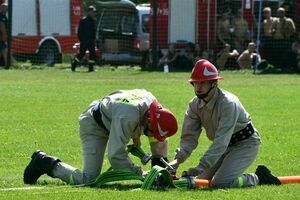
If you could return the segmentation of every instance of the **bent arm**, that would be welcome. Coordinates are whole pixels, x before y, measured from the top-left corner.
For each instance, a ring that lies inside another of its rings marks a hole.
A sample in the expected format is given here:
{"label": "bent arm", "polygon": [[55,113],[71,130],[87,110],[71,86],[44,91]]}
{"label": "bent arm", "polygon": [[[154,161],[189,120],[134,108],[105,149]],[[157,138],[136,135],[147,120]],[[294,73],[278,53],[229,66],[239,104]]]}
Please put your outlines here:
{"label": "bent arm", "polygon": [[126,150],[127,145],[130,141],[132,137],[131,135],[135,129],[137,125],[137,120],[123,117],[113,118],[111,125],[110,134],[109,132],[108,153],[108,157],[111,165],[113,169],[123,169],[125,168],[130,169],[136,173],[136,174],[141,175],[142,171],[140,167],[136,166],[131,160],[128,155],[128,153]]}
{"label": "bent arm", "polygon": [[190,156],[193,151],[198,145],[198,141],[202,128],[201,122],[200,119],[195,112],[191,106],[190,105],[186,112],[184,120],[182,129],[182,133],[180,141],[180,147],[176,151],[175,159],[177,159],[179,163],[182,163]]}

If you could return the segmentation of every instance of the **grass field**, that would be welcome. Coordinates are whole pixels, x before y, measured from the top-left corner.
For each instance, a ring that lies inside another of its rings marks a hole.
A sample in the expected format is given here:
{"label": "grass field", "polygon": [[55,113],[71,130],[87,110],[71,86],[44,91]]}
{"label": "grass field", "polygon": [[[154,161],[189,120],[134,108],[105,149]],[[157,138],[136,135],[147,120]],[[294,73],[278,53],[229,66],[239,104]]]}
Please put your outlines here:
{"label": "grass field", "polygon": [[[114,90],[123,89],[144,88],[152,92],[164,106],[171,109],[176,116],[181,127],[185,110],[189,101],[193,96],[193,89],[187,81],[189,74],[184,72],[164,74],[160,72],[144,72],[128,68],[119,68],[115,70],[111,68],[98,68],[96,73],[85,73],[86,68],[72,74],[69,70],[54,68],[30,70],[0,70],[0,199],[134,199],[275,199],[300,199],[300,184],[293,184],[278,186],[260,186],[243,189],[213,190],[202,189],[193,191],[170,190],[163,192],[134,190],[140,184],[136,182],[114,183],[102,189],[68,187],[58,180],[42,176],[35,188],[23,184],[22,175],[33,151],[37,149],[41,149],[60,158],[61,160],[81,169],[81,147],[78,135],[78,128],[77,117],[87,106],[93,100],[99,98]],[[226,79],[220,82],[220,87],[237,95],[247,110],[251,115],[253,123],[260,132],[262,139],[262,143],[258,159],[246,172],[253,172],[258,164],[262,163],[268,166],[274,174],[279,176],[300,175],[300,122],[300,76],[295,74],[267,75],[254,75],[250,72],[224,72],[220,74]],[[199,146],[189,159],[179,169],[179,174],[188,167],[196,165],[210,143],[203,134],[200,138]],[[180,130],[179,134],[170,139],[170,158],[174,157],[174,150],[179,144]],[[143,149],[149,153],[147,141],[143,140]],[[109,163],[105,160],[103,171],[109,167]],[[150,169],[149,164],[144,169]],[[137,159],[133,158],[137,164]]]}

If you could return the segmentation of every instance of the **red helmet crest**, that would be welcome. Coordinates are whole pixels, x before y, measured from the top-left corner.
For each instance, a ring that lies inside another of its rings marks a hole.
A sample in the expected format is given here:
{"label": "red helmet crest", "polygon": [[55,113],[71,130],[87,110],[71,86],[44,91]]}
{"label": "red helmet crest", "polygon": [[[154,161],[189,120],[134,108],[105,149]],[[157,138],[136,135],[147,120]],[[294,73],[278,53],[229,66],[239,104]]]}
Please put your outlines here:
{"label": "red helmet crest", "polygon": [[189,80],[189,82],[197,82],[213,80],[222,80],[223,78],[219,76],[219,74],[217,68],[211,63],[208,60],[202,59],[196,62],[192,71],[191,76]]}
{"label": "red helmet crest", "polygon": [[177,121],[175,117],[171,111],[162,107],[160,103],[159,103],[155,101],[151,103],[149,113],[150,111],[150,122],[152,126],[153,130],[153,135],[157,140],[162,142],[163,141],[168,137],[172,136],[173,135],[177,132],[178,127],[177,125]]}

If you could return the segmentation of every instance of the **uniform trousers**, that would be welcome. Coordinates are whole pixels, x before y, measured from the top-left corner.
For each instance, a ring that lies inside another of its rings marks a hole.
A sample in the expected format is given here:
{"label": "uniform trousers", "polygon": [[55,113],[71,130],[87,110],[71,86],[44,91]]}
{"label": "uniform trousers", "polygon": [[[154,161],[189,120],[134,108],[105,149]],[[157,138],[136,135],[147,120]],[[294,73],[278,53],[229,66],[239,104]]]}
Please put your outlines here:
{"label": "uniform trousers", "polygon": [[257,156],[259,150],[260,142],[256,139],[251,137],[247,139],[242,141],[241,141],[230,147],[226,151],[214,166],[205,170],[198,178],[205,179],[212,179],[212,187],[222,188],[237,187],[247,187],[257,185],[259,181],[257,176],[253,173],[249,174],[244,174],[245,170],[253,163]]}
{"label": "uniform trousers", "polygon": [[99,102],[94,100],[90,105],[79,117],[80,131],[80,136],[82,147],[83,169],[82,171],[67,164],[62,162],[57,163],[57,164],[53,170],[53,176],[60,179],[65,182],[69,184],[75,184],[73,185],[83,184],[96,179],[98,175],[100,175],[102,168],[104,157],[109,135],[106,129],[98,125],[94,118],[92,114],[92,108]]}

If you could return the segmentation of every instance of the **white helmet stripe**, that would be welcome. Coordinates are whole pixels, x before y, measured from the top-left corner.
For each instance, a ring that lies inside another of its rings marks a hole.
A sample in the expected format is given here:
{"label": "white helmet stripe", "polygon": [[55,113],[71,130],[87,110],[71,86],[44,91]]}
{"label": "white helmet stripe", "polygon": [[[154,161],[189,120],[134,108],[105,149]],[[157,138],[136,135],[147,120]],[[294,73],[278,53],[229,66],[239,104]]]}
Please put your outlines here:
{"label": "white helmet stripe", "polygon": [[159,123],[157,123],[159,133],[161,137],[163,137],[169,132],[167,131],[163,131],[161,128]]}

